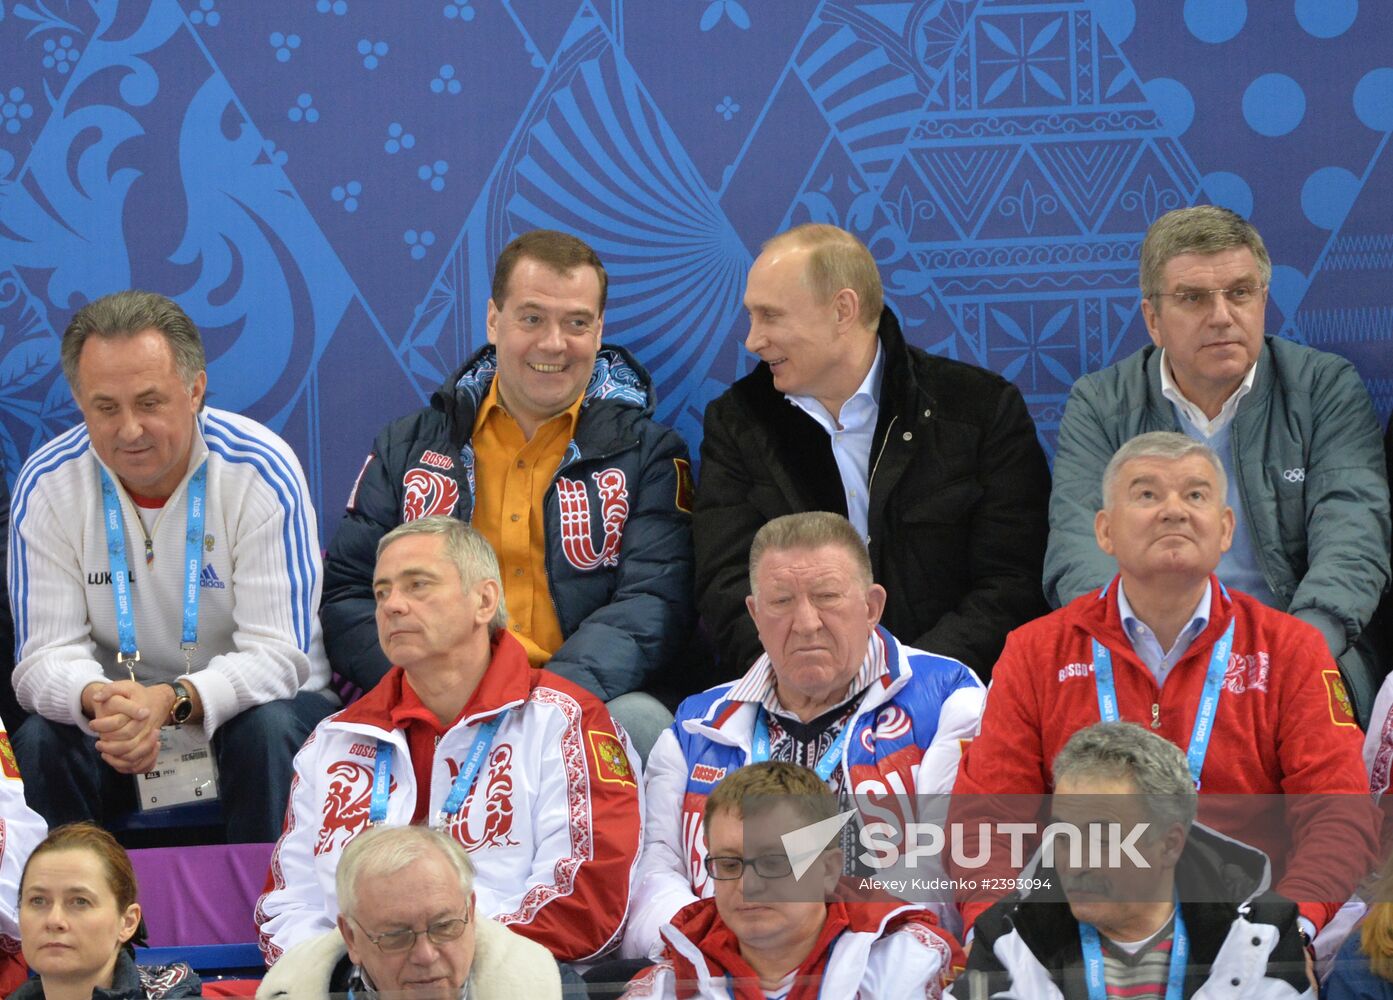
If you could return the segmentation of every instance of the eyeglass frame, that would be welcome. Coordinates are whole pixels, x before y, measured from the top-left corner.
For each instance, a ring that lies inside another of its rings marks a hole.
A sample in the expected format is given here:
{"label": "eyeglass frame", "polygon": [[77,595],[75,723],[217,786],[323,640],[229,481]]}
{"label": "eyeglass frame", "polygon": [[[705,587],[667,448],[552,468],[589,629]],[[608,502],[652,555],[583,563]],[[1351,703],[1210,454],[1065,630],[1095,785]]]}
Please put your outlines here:
{"label": "eyeglass frame", "polygon": [[[1242,283],[1225,288],[1195,288],[1169,292],[1159,291],[1151,293],[1147,298],[1154,299],[1163,298],[1173,300],[1179,309],[1194,309],[1197,313],[1212,308],[1215,294],[1222,295],[1229,307],[1242,308],[1258,302],[1262,294],[1270,285],[1260,282],[1254,284]],[[1241,290],[1246,290],[1252,293],[1252,298],[1236,302],[1231,298],[1232,294]],[[1183,296],[1204,296],[1202,301],[1198,299],[1191,303],[1187,303]]]}
{"label": "eyeglass frame", "polygon": [[[731,855],[709,856],[704,859],[703,866],[710,877],[718,881],[735,881],[744,877],[746,869],[754,868],[756,875],[765,880],[785,878],[793,874],[792,863],[785,854],[773,853],[751,858],[747,858]],[[741,862],[740,874],[729,876],[718,875],[714,869],[714,862],[723,861],[737,861]],[[770,859],[776,860],[783,863],[785,870],[777,874],[769,875],[760,871],[759,863]]]}
{"label": "eyeglass frame", "polygon": [[[362,931],[364,936],[384,954],[398,954],[409,952],[414,946],[419,936],[424,934],[433,945],[439,947],[459,939],[471,921],[467,912],[465,915],[447,918],[430,923],[424,929],[406,928],[395,931],[388,931],[374,935],[356,918],[352,918]],[[384,947],[381,940],[398,935],[410,935],[403,947]],[[458,932],[446,936],[442,939],[436,936],[439,927],[459,922]]]}

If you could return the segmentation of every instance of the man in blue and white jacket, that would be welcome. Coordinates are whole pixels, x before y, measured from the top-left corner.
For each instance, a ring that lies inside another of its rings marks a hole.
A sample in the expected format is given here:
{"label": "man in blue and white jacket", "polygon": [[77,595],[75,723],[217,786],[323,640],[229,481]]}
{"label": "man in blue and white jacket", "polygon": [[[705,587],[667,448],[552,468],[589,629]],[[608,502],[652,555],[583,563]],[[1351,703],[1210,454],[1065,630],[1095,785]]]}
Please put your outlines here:
{"label": "man in blue and white jacket", "polygon": [[329,673],[316,612],[322,583],[317,527],[301,466],[288,445],[266,427],[234,413],[205,408],[205,355],[197,329],[177,304],[157,294],[127,290],[92,302],[77,313],[61,340],[62,367],[85,421],[33,453],[19,474],[13,500],[8,571],[18,653],[13,681],[20,704],[33,714],[13,736],[29,802],[52,825],[88,818],[102,823],[136,804],[131,776],[150,772],[159,754],[161,727],[171,723],[200,727],[219,766],[228,837],[234,841],[274,841],[285,809],[294,754],[317,722],[335,706],[323,692]]}
{"label": "man in blue and white jacket", "polygon": [[623,948],[625,956],[638,959],[654,952],[661,928],[683,907],[714,892],[705,868],[701,824],[706,798],[723,777],[746,764],[768,759],[788,761],[814,769],[837,795],[927,795],[951,791],[964,742],[976,734],[986,693],[979,679],[962,662],[904,646],[878,624],[887,594],[874,582],[865,541],[845,517],[828,512],[806,512],[775,518],[757,531],[749,553],[751,593],[746,602],[765,650],[744,677],[685,700],[673,725],[658,739],[645,768],[645,833],[636,892]]}

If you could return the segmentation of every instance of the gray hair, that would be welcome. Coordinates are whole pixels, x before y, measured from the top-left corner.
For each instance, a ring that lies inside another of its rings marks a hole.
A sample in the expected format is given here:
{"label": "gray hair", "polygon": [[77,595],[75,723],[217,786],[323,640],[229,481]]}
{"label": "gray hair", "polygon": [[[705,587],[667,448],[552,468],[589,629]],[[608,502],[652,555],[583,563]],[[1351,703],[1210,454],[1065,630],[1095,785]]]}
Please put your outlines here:
{"label": "gray hair", "polygon": [[1166,825],[1177,823],[1187,830],[1196,818],[1198,796],[1184,752],[1175,744],[1134,722],[1099,722],[1076,732],[1054,758],[1052,768],[1055,788],[1066,777],[1077,779],[1083,777],[1129,780],[1145,799],[1148,812]]}
{"label": "gray hair", "polygon": [[335,873],[336,890],[339,910],[349,917],[356,917],[356,888],[361,879],[391,876],[412,864],[434,855],[443,858],[456,875],[466,899],[473,893],[475,872],[469,856],[461,844],[453,838],[430,827],[418,826],[374,826],[355,837],[343,851]]}
{"label": "gray hair", "polygon": [[781,516],[768,521],[757,531],[751,544],[749,555],[749,581],[751,594],[758,595],[756,579],[759,564],[768,551],[785,551],[797,549],[814,549],[829,545],[841,548],[852,558],[860,583],[869,588],[873,581],[873,573],[869,555],[864,539],[845,516],[825,511],[811,511]]}
{"label": "gray hair", "polygon": [[86,341],[93,335],[104,339],[127,338],[154,328],[169,344],[178,376],[187,388],[191,388],[199,373],[206,369],[206,358],[199,331],[179,305],[163,295],[147,291],[127,290],[106,296],[89,303],[76,313],[65,330],[61,340],[60,355],[63,371],[72,391],[78,392],[78,362]]}
{"label": "gray hair", "polygon": [[1177,461],[1195,455],[1203,457],[1215,470],[1219,504],[1224,505],[1227,492],[1227,476],[1220,457],[1212,448],[1181,433],[1166,431],[1155,431],[1138,435],[1125,442],[1114,454],[1106,466],[1102,480],[1103,508],[1107,507],[1122,467],[1131,460],[1149,458]]}
{"label": "gray hair", "polygon": [[1265,245],[1258,231],[1243,217],[1227,209],[1211,205],[1197,205],[1171,211],[1161,216],[1149,229],[1141,247],[1140,287],[1143,298],[1152,298],[1165,291],[1162,285],[1162,271],[1171,259],[1184,254],[1210,255],[1237,247],[1248,247],[1257,263],[1261,280],[1264,285],[1270,284],[1272,265]]}
{"label": "gray hair", "polygon": [[878,325],[883,307],[883,288],[876,261],[866,246],[852,234],[836,226],[819,223],[806,223],[774,236],[762,245],[762,251],[779,250],[788,247],[809,249],[805,274],[807,283],[820,303],[828,302],[840,289],[849,288],[857,294],[859,303],[858,320],[864,326],[874,328]]}
{"label": "gray hair", "polygon": [[444,538],[444,555],[456,566],[463,587],[467,589],[484,580],[493,580],[499,584],[498,607],[489,623],[490,637],[507,626],[507,611],[502,589],[501,575],[495,553],[487,539],[469,524],[447,515],[433,515],[405,522],[386,533],[379,541],[376,552],[377,559],[392,544],[402,538],[415,535],[429,535]]}

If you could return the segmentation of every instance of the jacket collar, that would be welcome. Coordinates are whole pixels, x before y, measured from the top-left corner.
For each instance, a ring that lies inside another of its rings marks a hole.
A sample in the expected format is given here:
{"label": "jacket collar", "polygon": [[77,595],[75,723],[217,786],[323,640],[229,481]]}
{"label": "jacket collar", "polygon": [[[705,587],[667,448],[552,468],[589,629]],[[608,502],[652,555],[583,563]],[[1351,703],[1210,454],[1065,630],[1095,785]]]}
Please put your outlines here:
{"label": "jacket collar", "polygon": [[[1065,607],[1074,627],[1105,645],[1116,654],[1123,654],[1133,660],[1137,659],[1122,623],[1117,600],[1117,583],[1119,576],[1104,587],[1091,593]],[[1217,576],[1210,574],[1210,605],[1207,625],[1192,641],[1181,660],[1176,665],[1177,669],[1193,659],[1207,657],[1213,644],[1223,634],[1234,614],[1233,598],[1219,582]]]}
{"label": "jacket collar", "polygon": [[[887,410],[893,417],[897,411],[907,419],[912,419],[920,410],[933,408],[936,401],[928,389],[916,378],[916,369],[897,317],[888,306],[883,308],[877,330],[877,336],[885,353],[885,361],[880,398],[881,424],[885,424]],[[883,436],[883,431],[878,427],[876,438],[878,442]]]}
{"label": "jacket collar", "polygon": [[[1161,378],[1162,350],[1154,344],[1149,344],[1141,349],[1143,367],[1147,383],[1149,406],[1153,419],[1163,426],[1178,426],[1173,405],[1164,395]],[[1273,337],[1266,336],[1256,362],[1253,387],[1239,403],[1234,416],[1235,421],[1257,408],[1264,407],[1274,390],[1273,347]]]}
{"label": "jacket collar", "polygon": [[[727,975],[752,981],[756,975],[740,954],[738,940],[720,917],[713,897],[708,897],[685,906],[660,932],[665,944],[664,957],[673,962],[680,998],[703,996],[700,987],[712,979]],[[842,945],[844,933],[867,935],[870,941],[909,923],[923,924],[933,933],[942,936],[935,917],[924,907],[898,900],[876,901],[845,897],[839,888],[838,897],[827,904],[827,918],[810,954],[799,967],[799,979],[788,999],[818,996],[819,981],[825,982],[831,971],[826,968],[833,948]],[[737,999],[763,997],[759,991],[736,990]],[[954,956],[954,964],[961,965],[961,952],[945,937]]]}
{"label": "jacket collar", "polygon": [[[1270,865],[1264,853],[1195,823],[1191,828],[1176,871],[1176,885],[1182,900],[1181,909],[1189,935],[1192,959],[1187,981],[1199,971],[1199,982],[1205,978],[1242,904],[1270,887]],[[1070,910],[1057,871],[1041,866],[1039,851],[1022,874],[1034,878],[1035,871],[1050,888],[1013,900],[1010,921],[1026,946],[1047,969],[1066,969],[1066,976],[1078,976],[1078,992],[1082,992],[1081,947],[1078,923]],[[1187,902],[1183,900],[1215,896],[1217,886],[1226,897],[1223,901]]]}
{"label": "jacket collar", "polygon": [[[656,404],[656,395],[650,375],[631,353],[619,345],[601,344],[589,382],[582,395],[582,414],[594,401],[605,400],[626,408],[636,408],[651,416]],[[445,413],[452,427],[455,448],[462,446],[472,430],[477,412],[497,373],[496,349],[491,345],[486,345],[478,351],[441,385],[432,396],[431,406]]]}
{"label": "jacket collar", "polygon": [[[532,679],[530,666],[525,651],[520,642],[505,631],[500,630],[491,641],[491,661],[457,725],[475,725],[526,701],[530,692]],[[405,673],[401,667],[393,666],[378,684],[361,698],[332,717],[330,724],[334,726],[366,726],[387,732],[393,732],[392,709],[400,703]]]}
{"label": "jacket collar", "polygon": [[[768,669],[765,656],[761,656],[742,678],[725,686],[722,696],[712,702],[703,716],[683,721],[681,725],[690,733],[702,735],[718,743],[741,748],[748,754],[751,749],[754,718],[759,702],[733,699],[731,695],[742,689],[753,690],[759,686],[759,677]],[[913,671],[898,642],[884,626],[877,625],[870,641],[883,641],[885,669],[861,694],[854,714],[847,724],[854,727],[860,717],[888,702],[910,681]]]}

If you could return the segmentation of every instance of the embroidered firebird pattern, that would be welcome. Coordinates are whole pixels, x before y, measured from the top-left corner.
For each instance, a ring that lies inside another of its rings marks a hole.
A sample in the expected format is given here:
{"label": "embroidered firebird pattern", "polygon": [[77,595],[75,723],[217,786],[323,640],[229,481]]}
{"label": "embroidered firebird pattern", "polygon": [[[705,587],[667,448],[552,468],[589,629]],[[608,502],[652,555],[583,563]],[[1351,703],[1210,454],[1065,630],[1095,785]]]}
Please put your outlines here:
{"label": "embroidered firebird pattern", "polygon": [[[369,767],[351,760],[341,760],[331,765],[327,771],[329,786],[321,812],[324,817],[314,850],[314,856],[342,849],[368,822],[374,771]],[[389,784],[389,795],[396,790],[397,783],[394,777]]]}
{"label": "embroidered firebird pattern", "polygon": [[557,478],[557,489],[560,503],[562,551],[567,561],[578,570],[588,571],[602,566],[618,566],[623,529],[630,510],[625,474],[619,468],[609,468],[592,474],[600,500],[604,539],[600,551],[596,553],[591,532],[589,495],[583,482],[562,477]]}
{"label": "embroidered firebird pattern", "polygon": [[596,775],[600,781],[637,787],[633,772],[622,744],[614,735],[596,730],[589,730],[588,735]]}
{"label": "embroidered firebird pattern", "polygon": [[448,515],[453,513],[459,497],[459,489],[452,477],[439,472],[414,467],[404,475],[403,522],[434,515]]}
{"label": "embroidered firebird pattern", "polygon": [[926,949],[934,953],[938,961],[938,977],[928,984],[926,995],[931,1000],[941,997],[948,984],[962,969],[954,967],[952,949],[942,936],[918,921],[908,921],[896,930],[907,933]]}
{"label": "embroidered firebird pattern", "polygon": [[1260,651],[1253,654],[1231,654],[1222,687],[1224,691],[1240,695],[1249,690],[1267,692],[1270,670],[1270,657],[1268,651]]}
{"label": "embroidered firebird pattern", "polygon": [[[514,820],[513,794],[514,784],[511,769],[513,750],[510,744],[501,744],[492,750],[488,759],[486,775],[481,775],[458,813],[449,823],[447,832],[471,852],[482,848],[499,846],[514,847],[519,843],[512,835]],[[451,758],[448,765],[452,783],[459,772],[461,763]],[[480,794],[484,795],[482,812],[476,816],[475,801]]]}
{"label": "embroidered firebird pattern", "polygon": [[588,777],[580,728],[582,712],[579,703],[569,695],[551,689],[538,687],[533,692],[534,703],[554,706],[566,719],[560,750],[560,763],[565,776],[567,818],[570,853],[558,859],[553,868],[554,883],[530,885],[515,911],[493,916],[500,924],[530,923],[543,906],[555,898],[570,895],[574,890],[575,878],[581,864],[594,859],[595,851],[589,801]]}

